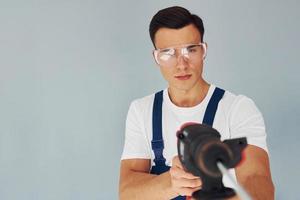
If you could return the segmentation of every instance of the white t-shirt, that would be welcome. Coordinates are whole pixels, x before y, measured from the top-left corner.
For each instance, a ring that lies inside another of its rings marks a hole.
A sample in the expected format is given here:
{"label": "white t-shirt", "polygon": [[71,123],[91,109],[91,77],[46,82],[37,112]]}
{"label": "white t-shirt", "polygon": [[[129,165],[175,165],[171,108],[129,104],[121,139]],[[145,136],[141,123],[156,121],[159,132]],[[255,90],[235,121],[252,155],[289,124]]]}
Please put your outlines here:
{"label": "white t-shirt", "polygon": [[[218,130],[221,135],[221,140],[242,137],[247,137],[248,144],[254,145],[263,149],[268,152],[266,141],[266,132],[263,118],[261,113],[251,99],[242,95],[236,95],[230,92],[226,91],[223,97],[219,102],[217,111],[214,120],[213,127]],[[153,103],[155,94],[150,95],[133,101],[130,106],[127,116],[126,125],[125,140],[123,152],[121,159],[131,159],[136,158],[151,159],[151,163],[153,166],[154,153],[151,148],[152,132],[152,115]],[[206,108],[216,86],[211,83],[208,93],[201,103],[193,107],[179,107],[172,103],[169,97],[167,88],[163,92],[162,117],[162,124],[164,145],[165,147],[163,153],[166,160],[166,165],[172,166],[171,160],[177,153],[177,140],[176,133],[184,123],[189,122],[203,123],[202,122]],[[234,187],[227,182],[229,181],[223,179],[225,186]],[[235,177],[234,169],[229,172]]]}

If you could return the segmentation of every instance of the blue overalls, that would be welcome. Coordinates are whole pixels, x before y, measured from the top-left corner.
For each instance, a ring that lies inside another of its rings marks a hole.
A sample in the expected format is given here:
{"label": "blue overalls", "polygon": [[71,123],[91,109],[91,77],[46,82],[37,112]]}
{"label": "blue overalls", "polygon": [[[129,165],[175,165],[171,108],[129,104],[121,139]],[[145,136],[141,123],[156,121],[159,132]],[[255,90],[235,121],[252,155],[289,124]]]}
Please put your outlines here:
{"label": "blue overalls", "polygon": [[[154,155],[155,156],[154,161],[155,165],[151,167],[151,174],[155,174],[158,175],[163,173],[169,170],[170,166],[165,165],[166,160],[163,155],[164,143],[162,136],[162,109],[163,95],[163,91],[160,91],[155,94],[154,102],[153,106],[152,121],[153,134],[151,144]],[[206,109],[202,123],[211,126],[213,125],[215,114],[217,110],[218,104],[225,92],[224,90],[217,87],[216,87],[210,99]],[[173,199],[175,200],[184,200],[187,198],[184,196],[179,196],[175,198]]]}

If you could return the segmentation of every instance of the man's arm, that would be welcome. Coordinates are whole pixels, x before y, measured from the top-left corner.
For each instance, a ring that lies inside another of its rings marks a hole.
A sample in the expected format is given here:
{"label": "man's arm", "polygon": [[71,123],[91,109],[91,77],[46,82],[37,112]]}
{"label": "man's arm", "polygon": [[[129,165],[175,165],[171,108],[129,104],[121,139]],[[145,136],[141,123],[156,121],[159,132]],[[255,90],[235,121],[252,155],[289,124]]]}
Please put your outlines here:
{"label": "man's arm", "polygon": [[170,199],[176,195],[171,191],[169,173],[165,173],[158,176],[149,174],[150,166],[150,160],[146,159],[130,159],[126,160],[122,160],[121,162],[120,175],[119,196],[121,200],[130,199]]}
{"label": "man's arm", "polygon": [[237,180],[242,187],[248,192],[252,199],[259,200],[274,200],[274,187],[271,176],[268,155],[265,150],[258,147],[252,145],[248,145],[244,151],[245,158],[243,162],[238,166],[235,169]]}
{"label": "man's arm", "polygon": [[129,159],[121,161],[120,177],[119,192],[119,198],[122,200],[131,199],[129,200],[140,199],[146,200],[161,199],[171,199],[179,195],[191,195],[195,191],[199,190],[202,183],[198,176],[197,178],[191,174],[184,171],[182,166],[177,156],[173,158],[171,170],[160,175],[153,175],[149,174],[150,166],[150,160],[146,159]]}

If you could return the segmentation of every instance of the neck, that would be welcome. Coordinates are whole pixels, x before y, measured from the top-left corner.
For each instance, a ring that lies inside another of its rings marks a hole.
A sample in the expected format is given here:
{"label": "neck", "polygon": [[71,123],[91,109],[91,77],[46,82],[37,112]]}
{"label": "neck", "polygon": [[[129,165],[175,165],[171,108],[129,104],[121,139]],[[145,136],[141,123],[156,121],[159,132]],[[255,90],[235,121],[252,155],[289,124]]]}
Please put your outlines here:
{"label": "neck", "polygon": [[168,90],[169,96],[172,102],[173,103],[177,106],[182,107],[192,107],[197,105],[202,102],[206,95],[209,89],[209,85],[210,86],[207,82],[203,81],[202,81],[197,84],[192,88],[188,90],[182,90],[175,88],[169,87]]}

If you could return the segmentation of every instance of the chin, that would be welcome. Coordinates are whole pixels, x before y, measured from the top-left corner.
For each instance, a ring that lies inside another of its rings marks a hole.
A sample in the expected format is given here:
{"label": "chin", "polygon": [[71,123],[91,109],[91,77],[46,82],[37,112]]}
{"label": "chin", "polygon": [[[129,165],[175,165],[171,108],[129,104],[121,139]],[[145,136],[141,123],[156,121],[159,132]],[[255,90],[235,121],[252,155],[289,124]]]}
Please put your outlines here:
{"label": "chin", "polygon": [[195,86],[197,82],[195,81],[188,81],[184,83],[177,83],[179,82],[171,84],[170,83],[170,87],[171,87],[177,90],[186,91],[191,90],[194,86],[195,88]]}
{"label": "chin", "polygon": [[191,87],[193,86],[187,85],[173,85],[175,86],[170,86],[177,90],[183,91],[187,91],[193,88]]}

